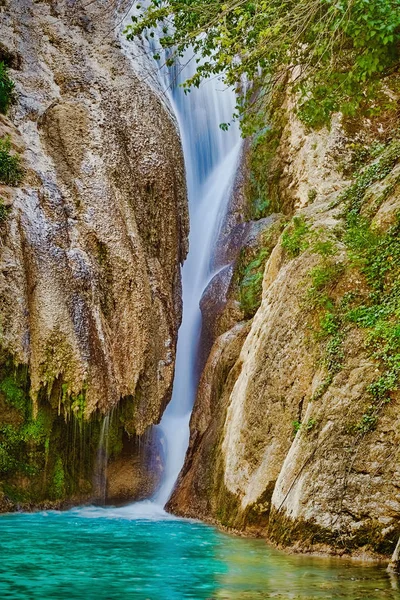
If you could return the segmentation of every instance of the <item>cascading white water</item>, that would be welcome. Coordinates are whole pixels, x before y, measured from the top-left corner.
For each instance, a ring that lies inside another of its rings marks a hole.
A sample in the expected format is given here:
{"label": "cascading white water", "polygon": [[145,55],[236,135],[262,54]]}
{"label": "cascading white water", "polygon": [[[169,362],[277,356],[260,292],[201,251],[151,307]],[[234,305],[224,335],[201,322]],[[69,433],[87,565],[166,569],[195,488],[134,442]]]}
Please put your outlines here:
{"label": "cascading white water", "polygon": [[178,345],[172,398],[163,416],[159,427],[162,431],[166,461],[162,485],[152,501],[139,502],[131,507],[132,514],[149,516],[153,511],[155,516],[159,516],[160,510],[168,500],[183,464],[189,439],[189,422],[197,388],[196,361],[201,325],[201,314],[199,305],[202,294],[213,274],[211,270],[211,259],[219,229],[226,210],[239,156],[241,143],[238,124],[234,122],[227,131],[223,131],[218,125],[231,121],[236,102],[234,92],[217,79],[206,81],[198,88],[185,95],[180,85],[194,73],[196,62],[189,53],[182,60],[183,68],[177,66],[173,69],[157,68],[152,72],[147,59],[140,59],[140,51],[121,37],[122,46],[136,68],[141,65],[140,69],[147,79],[152,79],[155,89],[162,90],[168,97],[178,122],[184,154],[188,192],[190,222],[189,253],[182,272],[183,300],[183,317],[178,337]]}
{"label": "cascading white water", "polygon": [[[172,399],[163,416],[160,426],[166,442],[166,464],[162,486],[153,501],[164,506],[169,497],[183,464],[189,437],[189,421],[197,387],[196,362],[201,323],[199,303],[203,292],[211,277],[211,258],[221,223],[225,213],[236,168],[240,149],[240,135],[237,125],[233,124],[227,132],[220,129],[219,124],[231,120],[235,105],[235,96],[233,91],[224,87],[218,80],[203,82],[200,87],[185,95],[179,85],[173,85],[170,97],[180,127],[187,175],[190,221],[189,254],[182,271],[183,295],[183,319],[179,332],[176,364]],[[193,67],[191,61],[176,77],[178,84],[191,76]]]}
{"label": "cascading white water", "polygon": [[111,413],[106,415],[105,414],[101,428],[97,455],[96,468],[96,484],[99,500],[104,506],[106,497],[107,470],[108,460],[109,430],[110,427]]}

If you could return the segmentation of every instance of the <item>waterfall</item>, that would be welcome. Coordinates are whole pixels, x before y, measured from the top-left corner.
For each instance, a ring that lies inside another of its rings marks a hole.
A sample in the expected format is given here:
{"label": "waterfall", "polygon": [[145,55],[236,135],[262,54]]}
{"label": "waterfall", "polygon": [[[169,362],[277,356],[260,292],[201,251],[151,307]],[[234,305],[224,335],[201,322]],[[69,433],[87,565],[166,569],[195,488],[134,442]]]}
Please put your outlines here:
{"label": "waterfall", "polygon": [[107,476],[108,454],[109,439],[110,419],[110,414],[104,415],[104,417],[100,432],[95,473],[95,485],[100,503],[104,505],[106,500]]}
{"label": "waterfall", "polygon": [[196,363],[201,324],[201,315],[199,305],[202,294],[213,274],[210,266],[213,252],[221,223],[226,211],[240,150],[240,134],[237,124],[233,124],[226,133],[218,125],[231,120],[235,105],[234,90],[228,89],[218,80],[205,81],[200,87],[185,95],[179,84],[192,75],[195,61],[191,61],[180,73],[172,72],[169,77],[175,79],[177,84],[171,86],[170,100],[178,121],[182,140],[187,179],[190,221],[189,253],[182,272],[183,296],[183,318],[178,337],[178,344],[172,400],[165,411],[160,425],[166,444],[166,464],[162,485],[154,500],[158,504],[164,505],[168,500],[183,464],[189,438],[189,422],[197,387]]}
{"label": "waterfall", "polygon": [[[153,510],[157,515],[169,498],[183,464],[189,440],[189,422],[197,387],[196,361],[201,325],[200,298],[213,274],[211,267],[211,259],[220,227],[225,214],[240,153],[241,141],[238,124],[234,123],[224,132],[218,125],[231,121],[236,105],[235,93],[216,78],[204,82],[186,95],[179,85],[193,75],[197,64],[192,53],[188,52],[182,59],[183,68],[178,65],[171,69],[152,65],[142,54],[153,54],[146,44],[141,49],[123,36],[119,39],[125,53],[131,60],[132,66],[148,81],[152,81],[154,89],[164,97],[165,91],[177,119],[182,142],[187,182],[190,220],[189,253],[182,270],[183,304],[183,317],[179,333],[172,399],[164,413],[159,427],[162,431],[166,459],[165,470],[161,487],[149,506],[149,501],[135,504],[134,512],[148,515]],[[133,7],[124,24],[129,24],[130,16],[137,10]],[[166,64],[163,58],[159,64]]]}

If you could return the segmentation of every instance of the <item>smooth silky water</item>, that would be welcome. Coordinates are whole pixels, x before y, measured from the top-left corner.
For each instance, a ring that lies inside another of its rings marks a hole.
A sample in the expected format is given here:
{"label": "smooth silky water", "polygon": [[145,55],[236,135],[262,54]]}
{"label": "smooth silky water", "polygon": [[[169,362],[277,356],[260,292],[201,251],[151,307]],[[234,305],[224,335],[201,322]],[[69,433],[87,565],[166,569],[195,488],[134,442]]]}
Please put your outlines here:
{"label": "smooth silky water", "polygon": [[145,510],[140,517],[130,506],[123,509],[82,508],[61,513],[56,512],[29,514],[0,515],[0,598],[17,599],[123,599],[128,598],[158,600],[201,599],[258,599],[267,598],[290,599],[334,599],[363,600],[396,599],[400,597],[384,568],[356,565],[342,561],[286,555],[269,548],[263,541],[231,537],[203,524],[154,514],[146,519]]}
{"label": "smooth silky water", "polygon": [[[183,269],[183,322],[180,330],[173,397],[159,427],[162,431],[167,459],[164,479],[155,499],[121,508],[81,508],[64,512],[0,515],[0,599],[114,599],[133,598],[154,600],[197,599],[255,599],[259,598],[377,600],[385,598],[400,598],[396,579],[391,579],[384,569],[368,564],[363,566],[344,561],[286,555],[270,548],[262,541],[228,536],[202,523],[173,518],[163,510],[183,462],[189,435],[189,420],[197,385],[196,355],[201,323],[199,303],[202,293],[212,275],[211,261],[214,244],[226,209],[240,152],[240,137],[236,125],[227,133],[220,130],[219,123],[229,121],[234,107],[234,94],[217,81],[208,83],[184,97],[179,87],[164,79],[181,131],[186,166],[191,224],[190,253]],[[105,418],[99,457],[99,474],[106,473],[107,449],[107,422]],[[188,76],[187,72],[171,74],[176,83]],[[122,40],[126,52],[134,54],[133,48]]]}

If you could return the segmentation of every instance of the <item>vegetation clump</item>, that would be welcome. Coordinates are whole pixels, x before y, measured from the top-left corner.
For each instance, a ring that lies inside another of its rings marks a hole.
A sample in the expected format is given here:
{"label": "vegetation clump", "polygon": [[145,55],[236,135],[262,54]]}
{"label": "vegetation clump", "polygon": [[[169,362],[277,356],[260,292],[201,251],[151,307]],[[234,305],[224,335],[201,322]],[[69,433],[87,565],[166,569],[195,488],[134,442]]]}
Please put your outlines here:
{"label": "vegetation clump", "polygon": [[282,234],[282,245],[291,259],[292,258],[296,257],[309,247],[310,243],[309,236],[310,232],[310,228],[305,220],[304,216],[294,216],[291,222]]}
{"label": "vegetation clump", "polygon": [[64,469],[61,457],[57,456],[53,472],[52,483],[50,489],[50,495],[55,499],[60,499],[64,497],[65,491],[65,476]]}
{"label": "vegetation clump", "polygon": [[16,186],[21,182],[23,175],[23,169],[21,163],[20,155],[11,153],[11,141],[9,137],[0,138],[0,183],[12,186]]}
{"label": "vegetation clump", "polygon": [[10,207],[6,206],[6,205],[3,198],[0,197],[0,224],[6,221],[10,211]]}
{"label": "vegetation clump", "polygon": [[306,422],[302,422],[298,420],[295,420],[292,422],[293,432],[294,437],[296,435],[298,431],[305,431],[305,434],[306,433],[310,431],[317,425],[317,421],[314,417],[310,417]]}
{"label": "vegetation clump", "polygon": [[0,113],[6,114],[13,100],[14,89],[15,85],[13,81],[9,76],[7,67],[3,61],[0,61]]}
{"label": "vegetation clump", "polygon": [[282,95],[277,93],[274,98],[274,102],[271,101],[268,111],[269,126],[263,128],[252,137],[248,154],[248,180],[246,191],[249,206],[248,215],[249,220],[262,218],[274,212],[281,212],[282,204],[279,186],[281,174],[281,167],[277,153],[281,138],[285,120],[278,102],[282,102]]}
{"label": "vegetation clump", "polygon": [[[383,186],[383,191],[377,192],[378,198],[372,197],[373,211],[365,201],[367,191],[374,183],[386,179],[400,159],[400,145],[396,137],[385,148],[381,148],[381,156],[372,163],[358,172],[353,183],[344,191],[339,200],[343,205],[344,230],[340,238],[346,252],[346,264],[335,259],[335,246],[331,249],[318,266],[310,271],[311,284],[307,293],[307,301],[311,309],[320,311],[317,336],[324,344],[324,355],[323,362],[328,375],[313,396],[313,400],[320,398],[330,384],[335,374],[341,369],[344,358],[343,343],[348,332],[354,327],[364,332],[365,348],[370,358],[376,361],[380,373],[368,387],[369,402],[360,420],[353,428],[355,432],[364,434],[375,428],[380,410],[391,400],[391,394],[399,388],[400,370],[400,213],[394,215],[392,225],[386,229],[379,229],[372,219],[381,201],[393,191],[393,185]],[[351,272],[359,281],[359,288],[341,293],[337,291],[338,282]]]}
{"label": "vegetation clump", "polygon": [[261,303],[262,297],[262,285],[265,267],[268,259],[279,237],[282,226],[280,219],[277,218],[264,229],[260,236],[257,247],[244,247],[241,251],[235,267],[234,282],[238,300],[245,319],[249,319],[253,317],[257,311]]}
{"label": "vegetation clump", "polygon": [[265,248],[261,248],[258,252],[254,259],[245,266],[240,284],[239,295],[240,308],[244,312],[245,318],[251,318],[260,306],[262,294],[262,285],[264,269],[266,261],[270,253],[269,249]]}
{"label": "vegetation clump", "polygon": [[[165,52],[167,65],[173,65],[191,46],[198,57],[196,71],[184,85],[186,90],[199,86],[204,77],[219,76],[228,84],[242,89],[243,78],[254,83],[239,98],[236,116],[246,116],[242,123],[244,132],[257,131],[264,120],[264,109],[271,89],[286,80],[299,97],[298,113],[303,122],[311,126],[318,126],[329,121],[331,114],[336,111],[352,116],[356,114],[374,115],[384,108],[395,107],[395,103],[385,92],[385,81],[398,66],[400,54],[400,0],[344,0],[340,2],[300,0],[294,3],[284,3],[273,0],[257,0],[241,3],[232,0],[211,3],[206,0],[152,0],[141,15],[132,17],[133,22],[126,30],[129,39],[143,34],[152,39],[153,54],[158,60]],[[162,35],[154,33],[157,26]],[[260,92],[255,96],[254,89]]]}

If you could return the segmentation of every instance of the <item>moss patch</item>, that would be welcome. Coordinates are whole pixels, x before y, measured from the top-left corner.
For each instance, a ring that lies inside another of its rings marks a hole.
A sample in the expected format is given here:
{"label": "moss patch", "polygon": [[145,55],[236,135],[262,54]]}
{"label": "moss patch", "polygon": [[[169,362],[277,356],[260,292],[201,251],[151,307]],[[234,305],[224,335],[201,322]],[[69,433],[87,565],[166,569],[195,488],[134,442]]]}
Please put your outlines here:
{"label": "moss patch", "polygon": [[[92,486],[92,473],[97,450],[100,428],[99,418],[95,414],[92,422],[85,421],[83,415],[82,396],[69,396],[69,411],[59,414],[59,401],[44,388],[39,392],[37,403],[37,411],[34,415],[30,391],[30,379],[27,367],[15,364],[12,356],[4,351],[0,352],[0,491],[5,495],[6,505],[24,503],[34,505],[47,500],[62,500],[75,495],[81,497],[90,493]],[[52,394],[59,393],[58,387],[54,387]],[[78,403],[78,411],[74,404]]]}
{"label": "moss patch", "polygon": [[346,553],[350,554],[359,548],[363,548],[367,551],[374,552],[385,555],[390,555],[393,551],[400,534],[400,528],[385,532],[385,526],[375,520],[369,520],[360,528],[345,531],[325,528],[311,520],[297,519],[293,520],[285,514],[274,510],[271,514],[267,535],[270,540],[282,547],[295,547],[301,545],[302,550],[313,549],[319,546],[328,547],[341,554]]}
{"label": "moss patch", "polygon": [[[379,412],[391,399],[391,394],[399,389],[400,373],[400,214],[394,215],[392,225],[385,230],[380,229],[373,223],[373,217],[380,204],[393,193],[391,173],[400,160],[400,141],[394,138],[386,147],[381,147],[381,156],[356,174],[354,182],[343,192],[339,199],[344,208],[342,214],[344,228],[337,233],[346,252],[345,262],[338,262],[334,250],[327,256],[323,256],[321,263],[310,272],[311,285],[307,293],[307,303],[318,315],[317,338],[323,342],[323,363],[327,372],[326,380],[313,399],[321,397],[342,365],[344,358],[343,343],[349,331],[354,327],[363,330],[367,355],[374,360],[379,368],[379,374],[374,382],[369,385],[365,411],[359,422],[352,425],[355,432],[365,434],[376,427]],[[378,181],[383,182],[377,194],[368,194],[371,187]],[[360,282],[356,290],[350,281],[356,278]]]}
{"label": "moss patch", "polygon": [[260,306],[262,298],[262,285],[264,272],[266,263],[278,239],[281,229],[281,223],[277,220],[261,235],[259,247],[244,247],[241,251],[235,267],[233,281],[236,288],[236,296],[246,319],[252,318]]}
{"label": "moss patch", "polygon": [[[261,248],[249,262],[243,266],[239,286],[239,297],[240,307],[246,318],[251,318],[256,312],[261,304],[262,294],[262,287],[263,275],[266,261],[270,253],[270,248]],[[243,257],[241,257],[242,263],[244,262]]]}
{"label": "moss patch", "polygon": [[[283,107],[285,100],[285,85],[280,85],[266,95],[263,89],[258,89],[258,94],[263,100],[263,107],[259,114],[249,150],[247,163],[248,169],[248,179],[246,188],[247,208],[246,219],[251,220],[256,220],[278,212],[290,212],[291,207],[285,207],[280,185],[283,167],[278,152],[285,126],[287,122],[287,112]],[[248,132],[245,127],[244,134],[249,136],[254,130],[253,126]]]}

